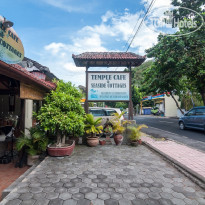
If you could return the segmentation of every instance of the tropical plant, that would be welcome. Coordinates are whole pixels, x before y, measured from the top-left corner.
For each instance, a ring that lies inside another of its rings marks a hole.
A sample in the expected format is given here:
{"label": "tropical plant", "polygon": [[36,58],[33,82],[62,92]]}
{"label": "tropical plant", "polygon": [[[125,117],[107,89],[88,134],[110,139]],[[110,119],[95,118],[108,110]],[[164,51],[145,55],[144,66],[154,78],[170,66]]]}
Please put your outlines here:
{"label": "tropical plant", "polygon": [[131,141],[135,141],[140,140],[142,133],[139,131],[143,128],[149,128],[145,125],[144,124],[140,125],[136,126],[138,127],[132,126],[128,126],[128,129],[127,127],[129,135],[128,136]]}
{"label": "tropical plant", "polygon": [[103,118],[98,118],[95,120],[93,115],[91,114],[87,114],[86,116],[85,127],[85,131],[88,135],[89,134],[91,135],[88,137],[93,138],[97,137],[96,136],[96,134],[98,134],[102,133],[103,127],[102,125],[98,125],[101,123],[102,119]]}
{"label": "tropical plant", "polygon": [[80,103],[80,100],[82,96],[78,89],[69,82],[66,83],[61,80],[59,81],[55,81],[56,85],[57,85],[56,90],[51,91],[47,96],[44,104],[36,115],[37,120],[38,120],[45,131],[49,131],[50,134],[57,136],[57,141],[56,146],[59,147],[63,146],[65,143],[65,135],[72,135],[73,137],[77,136],[81,136],[84,132],[84,119],[85,113]]}
{"label": "tropical plant", "polygon": [[26,152],[30,155],[32,156],[41,154],[42,152],[46,151],[46,150],[48,143],[48,138],[46,137],[46,133],[38,126],[34,127],[33,127],[29,129],[28,129],[30,133],[31,134],[27,135],[24,133],[18,138],[16,143],[16,147],[18,151],[22,150],[24,146],[26,148]]}

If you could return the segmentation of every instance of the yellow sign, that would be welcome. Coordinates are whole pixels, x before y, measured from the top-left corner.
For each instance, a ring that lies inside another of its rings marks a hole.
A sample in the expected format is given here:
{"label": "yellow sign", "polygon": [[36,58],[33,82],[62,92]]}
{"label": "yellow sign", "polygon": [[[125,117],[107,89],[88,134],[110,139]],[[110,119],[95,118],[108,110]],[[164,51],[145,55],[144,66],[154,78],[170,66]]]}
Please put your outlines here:
{"label": "yellow sign", "polygon": [[1,15],[0,17],[0,60],[1,60],[9,64],[15,64],[22,61],[24,57],[24,49],[21,41],[17,34],[14,30],[13,28],[5,28],[3,25],[4,21],[5,21],[3,17]]}

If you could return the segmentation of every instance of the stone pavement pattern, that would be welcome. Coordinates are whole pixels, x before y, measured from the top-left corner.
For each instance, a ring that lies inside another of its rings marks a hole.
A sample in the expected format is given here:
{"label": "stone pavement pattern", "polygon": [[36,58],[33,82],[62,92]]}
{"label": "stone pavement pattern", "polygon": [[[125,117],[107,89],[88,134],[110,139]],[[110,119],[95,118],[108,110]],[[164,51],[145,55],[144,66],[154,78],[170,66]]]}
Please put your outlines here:
{"label": "stone pavement pattern", "polygon": [[144,146],[133,147],[125,146],[99,146],[94,148],[90,148],[85,146],[77,146],[72,156],[63,158],[54,158],[48,157],[31,172],[0,204],[15,205],[48,205],[115,205],[170,205],[174,204],[179,205],[191,204],[192,205],[205,204],[205,192],[195,184],[156,154]]}
{"label": "stone pavement pattern", "polygon": [[143,138],[142,136],[142,140],[152,146],[152,147],[157,149],[178,162],[182,165],[198,175],[201,178],[205,181],[205,153],[178,143],[169,140],[165,141],[157,141],[152,138],[144,136]]}

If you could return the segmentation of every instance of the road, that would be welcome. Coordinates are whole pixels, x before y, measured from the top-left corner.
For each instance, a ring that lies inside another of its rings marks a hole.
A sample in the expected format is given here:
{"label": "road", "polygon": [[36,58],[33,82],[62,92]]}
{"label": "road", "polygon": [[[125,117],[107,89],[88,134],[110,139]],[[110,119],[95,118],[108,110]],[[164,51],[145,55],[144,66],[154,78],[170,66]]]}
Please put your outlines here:
{"label": "road", "polygon": [[143,127],[142,131],[155,137],[162,137],[173,140],[185,144],[189,146],[205,152],[205,135],[203,131],[192,130],[190,129],[184,130],[180,130],[178,124],[178,119],[172,118],[165,118],[161,117],[137,115],[133,118],[135,119],[137,124],[145,124],[150,128],[145,129]]}

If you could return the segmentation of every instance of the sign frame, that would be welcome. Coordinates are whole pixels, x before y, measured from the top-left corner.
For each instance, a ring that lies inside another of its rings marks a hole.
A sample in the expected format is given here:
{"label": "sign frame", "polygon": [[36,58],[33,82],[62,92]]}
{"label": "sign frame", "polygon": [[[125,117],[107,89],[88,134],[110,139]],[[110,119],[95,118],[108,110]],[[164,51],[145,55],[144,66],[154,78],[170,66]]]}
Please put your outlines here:
{"label": "sign frame", "polygon": [[[131,72],[129,71],[87,71],[86,76],[87,80],[86,78],[86,101],[89,102],[130,102],[131,98]],[[121,74],[126,74],[124,73],[128,74],[129,78],[128,81],[129,89],[128,87],[129,93],[129,99],[127,100],[120,100],[122,99],[114,100],[94,100],[96,99],[90,100],[88,98],[88,83],[89,79],[88,81],[88,75],[91,73],[95,73],[99,74],[108,73],[114,74],[112,73]]]}

